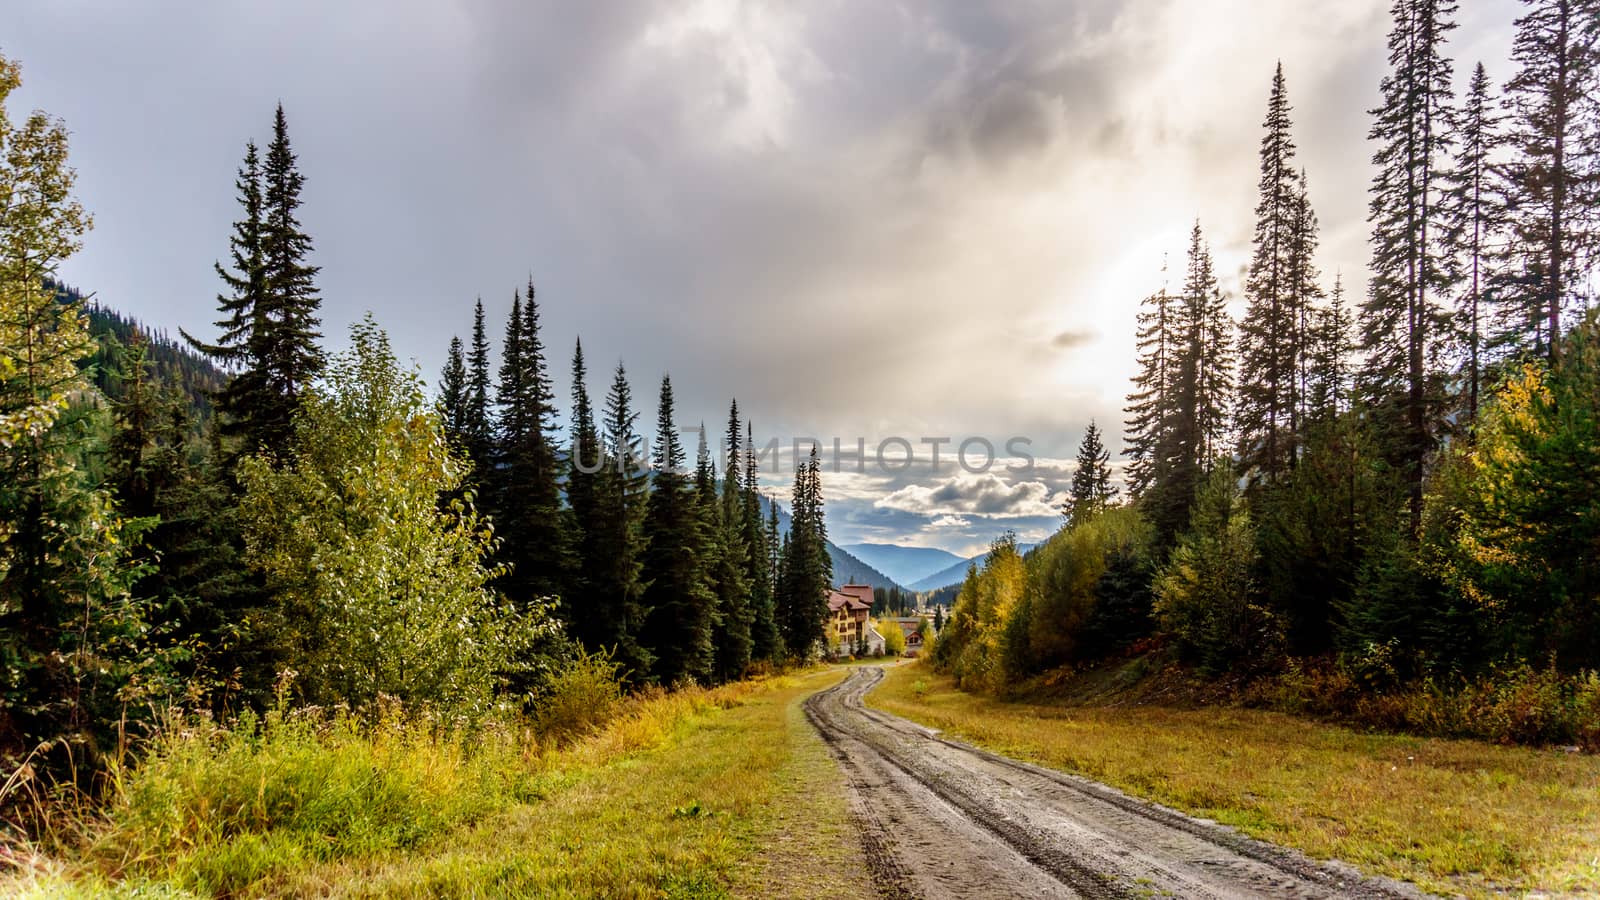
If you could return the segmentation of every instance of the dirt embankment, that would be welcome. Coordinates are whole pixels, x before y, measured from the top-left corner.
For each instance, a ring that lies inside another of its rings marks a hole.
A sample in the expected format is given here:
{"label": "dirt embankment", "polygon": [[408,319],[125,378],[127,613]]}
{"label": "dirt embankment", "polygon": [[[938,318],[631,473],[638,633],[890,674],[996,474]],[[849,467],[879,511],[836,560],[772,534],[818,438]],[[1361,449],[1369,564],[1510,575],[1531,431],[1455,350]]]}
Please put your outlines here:
{"label": "dirt embankment", "polygon": [[896,897],[963,898],[1021,897],[1380,898],[1422,896],[1407,885],[1367,878],[1344,864],[1314,862],[1294,852],[1247,838],[1229,829],[1124,794],[1099,783],[1025,764],[941,738],[935,731],[863,706],[860,698],[882,677],[881,669],[868,666],[806,701],[806,712],[834,752],[848,778],[865,848],[883,894]]}

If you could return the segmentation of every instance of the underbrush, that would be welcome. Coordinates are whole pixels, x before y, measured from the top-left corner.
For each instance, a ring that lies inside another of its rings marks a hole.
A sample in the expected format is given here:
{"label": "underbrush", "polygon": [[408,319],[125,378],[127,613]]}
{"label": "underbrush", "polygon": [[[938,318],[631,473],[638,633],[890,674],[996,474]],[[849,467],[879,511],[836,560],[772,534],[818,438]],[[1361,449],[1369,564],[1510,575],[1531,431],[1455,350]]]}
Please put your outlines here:
{"label": "underbrush", "polygon": [[1470,737],[1503,743],[1572,745],[1600,753],[1600,674],[1592,671],[1569,676],[1551,669],[1535,669],[1525,664],[1499,669],[1477,678],[1445,683],[1430,678],[1413,683],[1379,687],[1364,682],[1357,673],[1329,661],[1291,660],[1282,674],[1255,683],[1246,690],[1244,699],[1253,705],[1340,719],[1380,728],[1433,736]]}
{"label": "underbrush", "polygon": [[143,749],[136,765],[111,769],[107,796],[98,805],[59,796],[49,799],[48,831],[31,844],[0,852],[0,870],[11,868],[10,888],[0,871],[0,890],[47,896],[131,892],[158,897],[177,889],[215,897],[257,894],[283,876],[322,864],[403,854],[518,804],[537,802],[573,771],[660,745],[691,715],[733,706],[774,680],[621,696],[608,661],[596,656],[556,681],[533,717],[499,716],[473,722],[450,720],[390,703],[365,711],[275,708],[261,717],[246,713],[225,725],[194,715],[168,722]]}
{"label": "underbrush", "polygon": [[1068,705],[1155,706],[1182,709],[1239,705],[1321,718],[1352,726],[1432,737],[1472,738],[1505,744],[1562,745],[1600,753],[1600,673],[1589,671],[1572,674],[1521,664],[1499,666],[1473,678],[1398,679],[1379,654],[1363,660],[1337,660],[1329,657],[1287,658],[1270,674],[1210,676],[1178,663],[1170,648],[1149,641],[1136,647],[1124,658],[1092,665],[1062,667],[991,693],[999,699]]}

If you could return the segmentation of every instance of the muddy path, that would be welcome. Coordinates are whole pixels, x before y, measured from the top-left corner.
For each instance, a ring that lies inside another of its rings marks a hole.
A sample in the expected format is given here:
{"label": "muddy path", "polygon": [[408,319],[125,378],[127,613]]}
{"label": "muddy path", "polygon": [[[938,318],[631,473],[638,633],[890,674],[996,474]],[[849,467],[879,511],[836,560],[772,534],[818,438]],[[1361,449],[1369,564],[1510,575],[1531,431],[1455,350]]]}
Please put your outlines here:
{"label": "muddy path", "polygon": [[1297,853],[1247,838],[1234,831],[1122,793],[1099,783],[1007,759],[939,736],[937,732],[862,705],[862,696],[884,676],[879,667],[864,667],[806,701],[806,713],[832,749],[848,781],[864,847],[883,896],[968,899],[993,897],[1378,898],[1423,896],[1407,885],[1363,877],[1348,865],[1313,862]]}

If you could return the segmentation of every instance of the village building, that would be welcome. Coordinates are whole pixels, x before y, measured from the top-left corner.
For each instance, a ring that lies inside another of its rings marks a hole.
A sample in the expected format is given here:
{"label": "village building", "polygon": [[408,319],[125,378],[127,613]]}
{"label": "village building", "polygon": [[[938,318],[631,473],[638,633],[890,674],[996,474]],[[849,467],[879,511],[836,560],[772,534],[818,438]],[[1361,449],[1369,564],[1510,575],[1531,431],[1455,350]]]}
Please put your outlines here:
{"label": "village building", "polygon": [[871,626],[872,588],[867,584],[846,584],[828,594],[829,622],[827,632],[831,652],[835,655],[853,655],[865,640],[867,654],[878,655],[884,652],[884,638]]}
{"label": "village building", "polygon": [[910,656],[917,656],[924,648],[923,627],[925,622],[929,622],[928,626],[931,632],[931,623],[928,616],[913,616],[909,617],[901,617],[885,620],[885,626],[892,625],[900,628],[904,637],[905,655]]}

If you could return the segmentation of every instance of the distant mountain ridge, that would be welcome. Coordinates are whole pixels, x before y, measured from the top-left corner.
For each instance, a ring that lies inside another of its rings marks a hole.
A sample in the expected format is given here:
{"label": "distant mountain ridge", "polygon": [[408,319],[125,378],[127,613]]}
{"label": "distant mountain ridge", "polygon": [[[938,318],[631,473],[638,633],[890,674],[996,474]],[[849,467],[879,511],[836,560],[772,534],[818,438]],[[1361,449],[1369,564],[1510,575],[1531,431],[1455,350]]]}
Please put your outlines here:
{"label": "distant mountain ridge", "polygon": [[[840,585],[852,579],[859,584],[866,584],[874,587],[906,589],[904,585],[830,540],[826,545],[832,564],[834,586]],[[780,529],[787,532],[790,522],[788,512],[781,504],[777,504]],[[767,515],[767,509],[775,503],[764,494],[761,498],[763,516]]]}
{"label": "distant mountain ridge", "polygon": [[[976,563],[981,566],[988,552],[984,551],[965,560],[961,560],[950,566],[915,581],[908,585],[910,590],[918,592],[936,591],[960,583],[965,577],[969,564]],[[1018,552],[1025,553],[1035,545],[1018,543]]]}
{"label": "distant mountain ridge", "polygon": [[964,561],[961,557],[940,548],[909,546],[887,543],[858,543],[841,546],[843,550],[852,554],[858,559],[874,567],[903,585],[908,585],[920,579]]}

